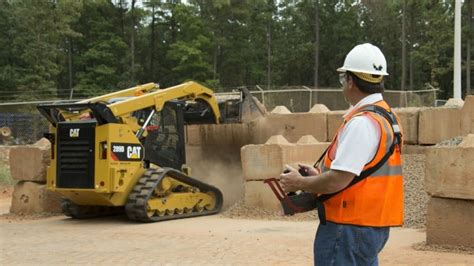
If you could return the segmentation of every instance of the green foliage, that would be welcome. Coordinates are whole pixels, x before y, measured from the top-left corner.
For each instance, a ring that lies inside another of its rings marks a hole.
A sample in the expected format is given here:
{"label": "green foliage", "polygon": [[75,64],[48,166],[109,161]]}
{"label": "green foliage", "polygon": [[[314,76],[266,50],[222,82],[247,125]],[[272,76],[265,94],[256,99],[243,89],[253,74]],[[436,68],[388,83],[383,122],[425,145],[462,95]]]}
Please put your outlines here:
{"label": "green foliage", "polygon": [[[406,20],[407,74],[414,89],[422,88],[426,82],[441,88],[442,97],[449,97],[452,89],[453,23],[454,10],[452,1],[410,0],[370,1],[340,0],[256,0],[252,1],[204,0],[179,1],[151,0],[137,1],[132,13],[131,0],[62,1],[6,0],[0,2],[0,96],[0,101],[63,98],[69,97],[69,89],[74,88],[74,98],[87,97],[147,82],[157,82],[166,87],[188,80],[195,80],[215,88],[259,84],[264,86],[269,81],[273,86],[292,85],[313,85],[314,80],[316,44],[319,48],[318,82],[320,87],[339,86],[335,69],[341,66],[348,51],[357,43],[370,42],[379,46],[386,56],[390,75],[386,82],[387,89],[400,89],[402,65],[401,51],[402,19]],[[463,36],[474,35],[468,27],[468,6],[472,1],[463,1]],[[316,43],[316,7],[319,11],[319,24],[320,42]],[[463,41],[463,55],[467,46]]]}
{"label": "green foliage", "polygon": [[10,171],[3,163],[0,163],[0,185],[13,185],[15,182],[11,176]]}

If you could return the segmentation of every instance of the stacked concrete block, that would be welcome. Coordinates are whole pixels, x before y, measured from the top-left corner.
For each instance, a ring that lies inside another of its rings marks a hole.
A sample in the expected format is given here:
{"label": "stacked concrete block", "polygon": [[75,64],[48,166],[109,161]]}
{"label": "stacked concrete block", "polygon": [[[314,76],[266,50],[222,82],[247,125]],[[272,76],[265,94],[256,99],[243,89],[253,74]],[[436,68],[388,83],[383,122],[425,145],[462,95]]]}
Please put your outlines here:
{"label": "stacked concrete block", "polygon": [[251,138],[249,124],[239,123],[235,123],[231,124],[214,124],[192,125],[186,126],[187,145],[200,145],[202,146],[218,144],[228,146],[242,146],[251,143]]}
{"label": "stacked concrete block", "polygon": [[10,213],[33,214],[43,212],[60,212],[59,195],[46,190],[46,173],[50,160],[50,145],[47,140],[43,139],[32,145],[19,146],[11,150],[9,155],[10,169],[12,178],[18,181],[14,188]]}
{"label": "stacked concrete block", "polygon": [[287,114],[271,113],[269,115],[253,121],[250,124],[252,135],[252,143],[257,144],[265,143],[267,139],[274,135],[282,135],[289,141],[294,143],[300,138],[305,135],[311,135],[320,140],[325,141],[327,138],[326,126],[327,128],[327,117],[326,113],[291,113]]}
{"label": "stacked concrete block", "polygon": [[270,112],[273,114],[291,114],[291,111],[288,110],[286,106],[277,106]]}
{"label": "stacked concrete block", "polygon": [[419,115],[421,108],[409,107],[411,108],[394,108],[393,110],[398,116],[400,120],[403,133],[404,144],[418,144],[418,125]]}
{"label": "stacked concrete block", "polygon": [[10,213],[21,214],[31,214],[48,212],[49,213],[60,213],[61,210],[59,202],[61,197],[57,194],[46,190],[46,185],[42,183],[33,182],[25,181],[19,181],[14,187],[12,198],[12,203],[10,209]]}
{"label": "stacked concrete block", "polygon": [[450,107],[434,108],[429,108],[421,110],[419,116],[418,139],[418,143],[423,145],[439,143],[444,140],[450,139],[461,135],[461,108],[458,106],[448,106]]}
{"label": "stacked concrete block", "polygon": [[326,113],[330,111],[329,108],[328,108],[323,104],[316,104],[308,111],[311,113]]}
{"label": "stacked concrete block", "polygon": [[474,247],[474,221],[474,201],[470,200],[431,197],[428,204],[427,223],[426,228],[427,244],[448,245],[459,246]]}
{"label": "stacked concrete block", "polygon": [[25,181],[46,182],[46,171],[49,164],[50,158],[50,147],[45,145],[25,145],[23,146],[19,146],[14,149],[10,150],[9,158],[11,174],[13,179],[21,181]]}
{"label": "stacked concrete block", "polygon": [[280,210],[280,204],[268,185],[263,183],[263,180],[271,177],[278,178],[286,163],[295,167],[300,163],[313,164],[320,156],[330,143],[319,143],[312,135],[304,136],[296,143],[290,143],[281,135],[279,136],[272,136],[267,143],[258,145],[249,145],[242,147],[241,152],[242,166],[246,182],[245,185],[245,197],[244,201],[246,205],[258,207],[270,210]]}
{"label": "stacked concrete block", "polygon": [[471,95],[466,97],[464,105],[461,110],[461,127],[462,135],[466,135],[472,133],[474,133],[474,95]]}
{"label": "stacked concrete block", "polygon": [[428,208],[427,223],[427,244],[434,244],[459,245],[474,247],[474,210],[474,134],[465,138],[459,146],[435,147],[426,150],[425,175],[425,186],[427,191],[431,197]]}
{"label": "stacked concrete block", "polygon": [[331,111],[327,113],[327,140],[330,141],[335,137],[337,131],[342,124],[344,120],[343,116],[347,111],[340,110],[338,111]]}

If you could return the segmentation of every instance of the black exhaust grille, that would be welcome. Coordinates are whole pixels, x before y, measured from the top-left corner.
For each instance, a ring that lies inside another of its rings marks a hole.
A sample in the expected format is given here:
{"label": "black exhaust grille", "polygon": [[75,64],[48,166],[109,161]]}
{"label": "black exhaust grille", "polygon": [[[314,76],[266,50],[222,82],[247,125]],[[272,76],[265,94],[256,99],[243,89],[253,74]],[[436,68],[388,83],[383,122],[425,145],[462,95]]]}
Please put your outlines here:
{"label": "black exhaust grille", "polygon": [[95,129],[96,123],[93,119],[92,121],[82,122],[64,122],[58,123],[58,136],[57,179],[56,183],[58,188],[94,188],[94,161]]}

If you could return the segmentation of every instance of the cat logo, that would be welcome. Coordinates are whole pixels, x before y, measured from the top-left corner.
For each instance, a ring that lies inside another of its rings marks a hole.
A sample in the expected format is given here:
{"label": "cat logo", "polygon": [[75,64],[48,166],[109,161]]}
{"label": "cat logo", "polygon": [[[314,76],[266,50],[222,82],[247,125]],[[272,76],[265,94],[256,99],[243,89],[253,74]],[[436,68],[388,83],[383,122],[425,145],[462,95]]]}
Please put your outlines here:
{"label": "cat logo", "polygon": [[378,71],[380,71],[384,68],[383,67],[382,65],[377,66],[374,64],[373,63],[373,68]]}
{"label": "cat logo", "polygon": [[142,147],[138,146],[128,146],[127,149],[127,158],[130,159],[140,159],[140,154]]}
{"label": "cat logo", "polygon": [[77,138],[79,137],[79,133],[80,129],[78,128],[71,128],[69,134],[70,137],[73,138]]}

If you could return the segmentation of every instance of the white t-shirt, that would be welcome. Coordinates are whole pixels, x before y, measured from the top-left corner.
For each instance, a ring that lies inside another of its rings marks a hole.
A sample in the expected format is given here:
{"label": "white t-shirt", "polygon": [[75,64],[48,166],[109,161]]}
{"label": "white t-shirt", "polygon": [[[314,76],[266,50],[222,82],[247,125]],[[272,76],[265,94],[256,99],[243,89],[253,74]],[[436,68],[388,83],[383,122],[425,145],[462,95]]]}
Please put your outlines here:
{"label": "white t-shirt", "polygon": [[[364,116],[358,116],[351,119],[345,126],[338,139],[337,148],[334,160],[331,165],[331,169],[344,171],[359,175],[362,171],[365,165],[371,161],[376,154],[381,135],[380,128],[370,119]],[[382,94],[376,93],[377,94],[372,94],[364,98],[348,110],[344,116],[345,117],[353,110],[367,104],[373,104],[379,101],[383,100]]]}

